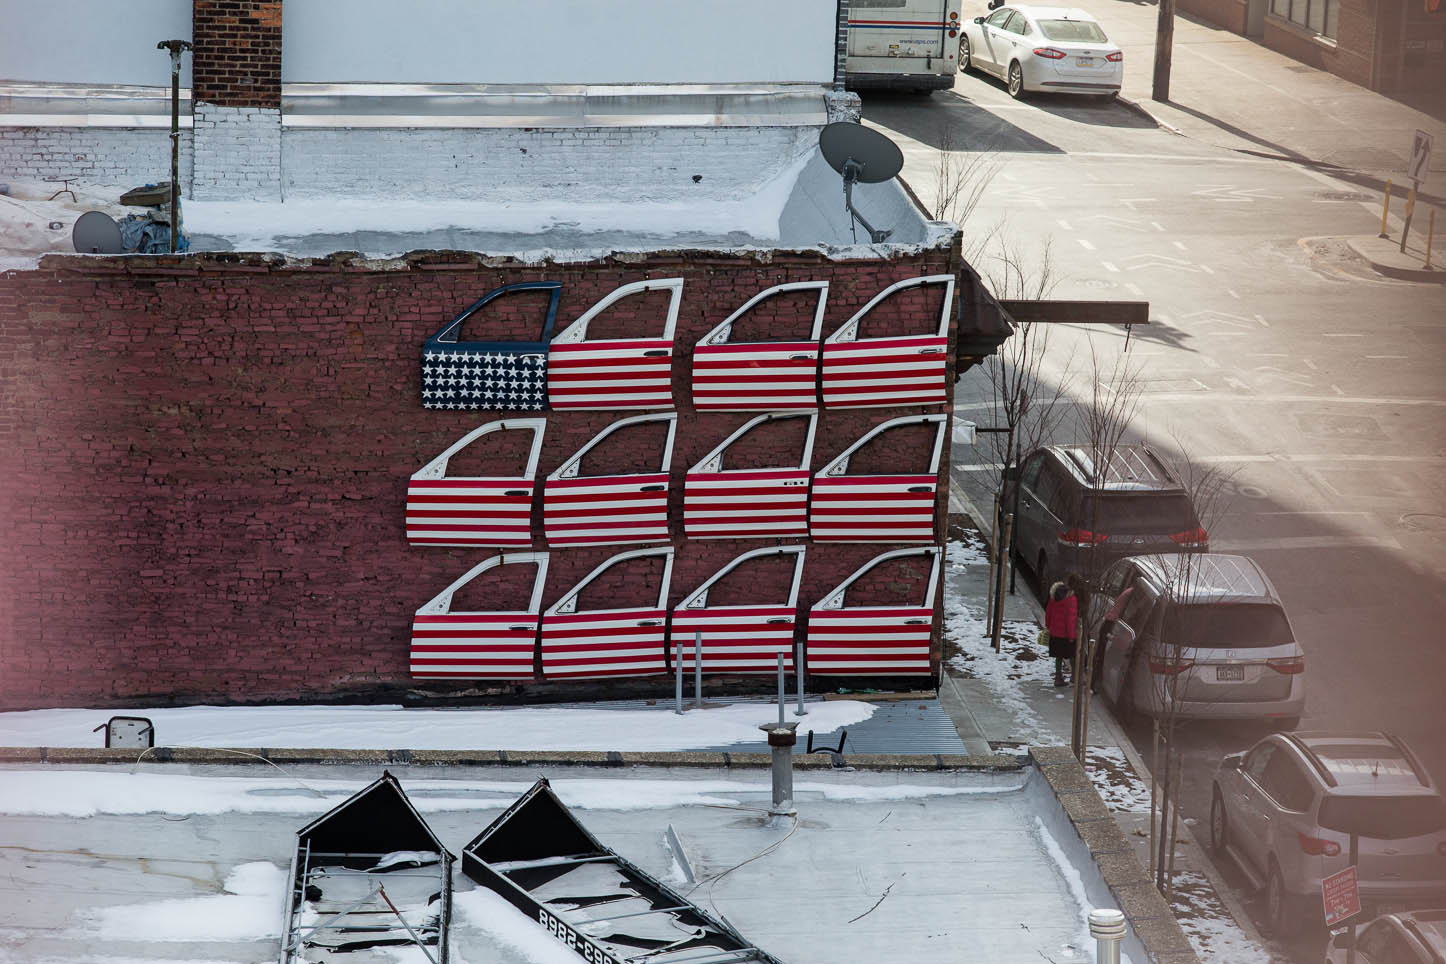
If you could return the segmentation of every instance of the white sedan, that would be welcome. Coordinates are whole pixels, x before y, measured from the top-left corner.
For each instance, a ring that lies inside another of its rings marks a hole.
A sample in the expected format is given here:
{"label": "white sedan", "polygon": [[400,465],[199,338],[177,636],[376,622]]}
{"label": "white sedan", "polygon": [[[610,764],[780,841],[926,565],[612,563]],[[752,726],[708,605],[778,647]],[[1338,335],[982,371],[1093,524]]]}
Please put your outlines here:
{"label": "white sedan", "polygon": [[1011,5],[998,7],[990,14],[965,23],[960,37],[958,66],[961,72],[976,68],[1004,79],[1011,97],[1019,98],[1029,91],[1091,94],[1107,100],[1116,97],[1122,85],[1123,55],[1119,47],[1110,42],[1098,23],[1085,11],[1074,8]]}

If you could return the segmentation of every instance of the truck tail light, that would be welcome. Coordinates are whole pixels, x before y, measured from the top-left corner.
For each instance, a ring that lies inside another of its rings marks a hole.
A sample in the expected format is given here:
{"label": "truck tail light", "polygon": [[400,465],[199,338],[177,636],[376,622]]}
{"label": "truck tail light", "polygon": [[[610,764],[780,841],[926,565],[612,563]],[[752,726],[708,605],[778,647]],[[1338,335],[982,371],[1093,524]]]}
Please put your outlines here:
{"label": "truck tail light", "polygon": [[1305,660],[1304,655],[1290,657],[1268,658],[1265,663],[1270,669],[1282,674],[1290,675],[1303,673],[1305,668]]}
{"label": "truck tail light", "polygon": [[1334,857],[1339,855],[1341,851],[1340,845],[1335,841],[1309,836],[1302,832],[1297,832],[1298,842],[1303,852],[1308,855]]}
{"label": "truck tail light", "polygon": [[1160,675],[1177,675],[1191,668],[1194,664],[1194,659],[1179,657],[1162,657],[1152,656],[1149,660],[1150,669],[1153,674]]}
{"label": "truck tail light", "polygon": [[1062,544],[1074,547],[1087,546],[1107,541],[1108,537],[1107,533],[1099,533],[1080,528],[1072,528],[1058,534],[1058,541]]}
{"label": "truck tail light", "polygon": [[1183,548],[1192,549],[1208,547],[1208,533],[1201,526],[1179,532],[1171,533],[1170,539]]}

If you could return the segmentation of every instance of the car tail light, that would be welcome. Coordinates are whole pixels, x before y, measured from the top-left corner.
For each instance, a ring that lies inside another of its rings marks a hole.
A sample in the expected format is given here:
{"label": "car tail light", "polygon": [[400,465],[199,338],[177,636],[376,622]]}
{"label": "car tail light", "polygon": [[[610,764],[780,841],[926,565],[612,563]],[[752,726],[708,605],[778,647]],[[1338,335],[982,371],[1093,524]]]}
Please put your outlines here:
{"label": "car tail light", "polygon": [[1160,658],[1152,656],[1149,660],[1150,669],[1153,674],[1160,675],[1176,675],[1190,669],[1194,664],[1194,660],[1189,658],[1169,657]]}
{"label": "car tail light", "polygon": [[1304,655],[1290,657],[1268,658],[1265,663],[1269,668],[1279,673],[1288,675],[1304,673],[1305,661]]}
{"label": "car tail light", "polygon": [[1033,49],[1033,53],[1037,56],[1043,57],[1048,59],[1057,60],[1065,58],[1066,54],[1063,52],[1054,48],[1046,47],[1042,47]]}
{"label": "car tail light", "polygon": [[1122,51],[1116,51],[1106,55],[1106,60],[1110,62],[1122,62],[1123,58],[1123,54]]}
{"label": "car tail light", "polygon": [[1297,835],[1299,844],[1303,852],[1308,855],[1334,857],[1339,855],[1341,851],[1340,845],[1335,841],[1309,836],[1299,831]]}
{"label": "car tail light", "polygon": [[1202,528],[1197,527],[1171,534],[1170,539],[1183,548],[1204,548],[1208,546],[1208,533]]}
{"label": "car tail light", "polygon": [[1109,538],[1107,534],[1095,532],[1080,528],[1072,528],[1059,534],[1058,541],[1063,544],[1076,547],[1091,545],[1104,542]]}

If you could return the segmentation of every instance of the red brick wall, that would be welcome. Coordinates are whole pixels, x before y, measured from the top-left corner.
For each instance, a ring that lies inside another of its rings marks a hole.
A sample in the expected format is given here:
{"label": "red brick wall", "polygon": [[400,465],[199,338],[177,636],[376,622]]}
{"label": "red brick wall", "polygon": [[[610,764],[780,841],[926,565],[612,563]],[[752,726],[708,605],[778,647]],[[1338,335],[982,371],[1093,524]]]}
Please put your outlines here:
{"label": "red brick wall", "polygon": [[282,0],[193,0],[192,20],[193,40],[193,99],[221,106],[280,108],[282,40]]}
{"label": "red brick wall", "polygon": [[[128,701],[237,701],[395,697],[410,687],[407,659],[412,613],[492,551],[409,547],[404,538],[403,507],[408,476],[494,413],[423,410],[419,399],[421,343],[470,302],[500,284],[545,278],[564,282],[558,329],[619,285],[646,278],[685,277],[673,367],[679,422],[672,465],[672,518],[676,551],[670,605],[735,556],[766,541],[689,541],[681,533],[682,475],[751,414],[692,412],[689,381],[693,343],[760,289],[788,281],[831,280],[825,336],[891,281],[957,269],[957,253],[938,251],[886,261],[836,262],[812,255],[735,256],[692,251],[541,268],[442,254],[390,270],[323,262],[281,264],[249,257],[47,258],[40,270],[0,274],[0,563],[0,707],[111,705]],[[810,546],[799,603],[803,610],[866,561],[894,545]],[[551,413],[537,475],[543,477],[621,413]],[[811,467],[816,471],[871,427],[910,408],[823,412]],[[555,551],[543,601],[551,603],[622,546]],[[745,450],[759,459],[794,460],[800,437],[785,424]],[[528,567],[501,567],[485,608],[521,590]],[[919,439],[900,431],[869,458],[917,459]],[[493,337],[536,337],[537,312],[503,323]],[[891,578],[902,600],[922,589],[916,575]],[[484,692],[508,687],[427,684],[428,692]],[[940,540],[947,492],[947,449],[939,475]],[[518,442],[498,440],[495,457],[522,461]],[[645,562],[618,579],[642,585],[650,568]],[[560,685],[538,683],[529,692],[541,696]],[[541,543],[540,498],[532,528]]]}
{"label": "red brick wall", "polygon": [[1180,12],[1195,15],[1242,36],[1246,34],[1247,26],[1247,0],[1178,0],[1177,8]]}

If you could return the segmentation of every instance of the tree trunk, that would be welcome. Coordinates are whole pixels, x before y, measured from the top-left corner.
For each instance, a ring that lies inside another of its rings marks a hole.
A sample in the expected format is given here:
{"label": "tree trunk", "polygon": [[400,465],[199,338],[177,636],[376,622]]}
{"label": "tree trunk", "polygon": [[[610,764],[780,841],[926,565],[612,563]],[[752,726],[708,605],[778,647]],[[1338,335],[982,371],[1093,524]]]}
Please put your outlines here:
{"label": "tree trunk", "polygon": [[1158,0],[1158,13],[1153,78],[1152,99],[1158,102],[1168,102],[1170,98],[1170,77],[1171,73],[1175,0]]}

